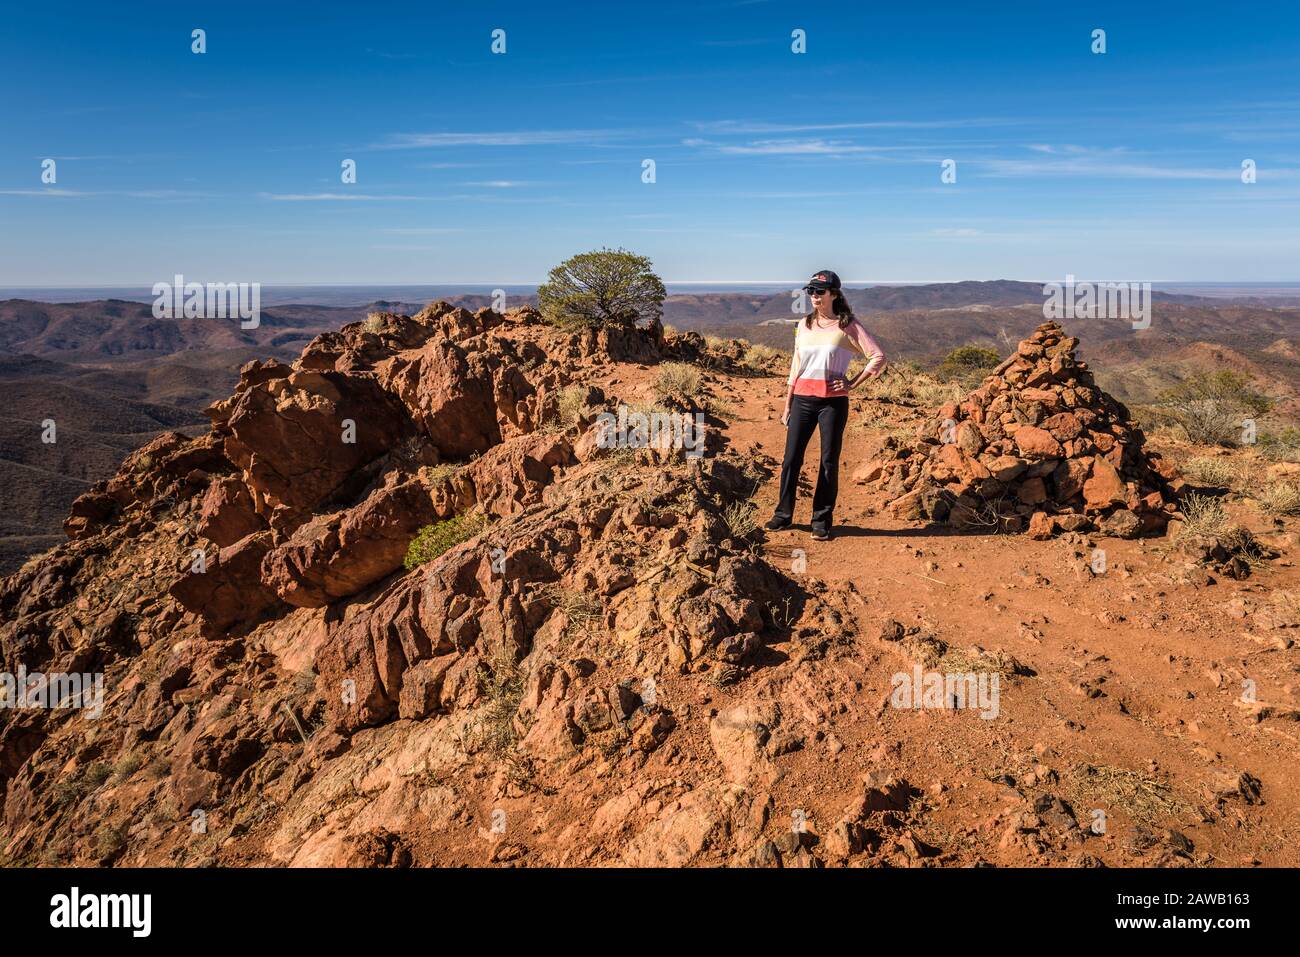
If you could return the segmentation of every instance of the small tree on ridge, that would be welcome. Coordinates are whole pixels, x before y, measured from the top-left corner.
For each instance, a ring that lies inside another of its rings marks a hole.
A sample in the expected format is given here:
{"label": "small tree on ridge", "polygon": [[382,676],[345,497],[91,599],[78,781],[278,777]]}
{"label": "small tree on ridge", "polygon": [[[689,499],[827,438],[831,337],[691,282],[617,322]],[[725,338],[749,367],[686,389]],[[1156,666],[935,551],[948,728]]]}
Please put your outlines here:
{"label": "small tree on ridge", "polygon": [[547,320],[558,325],[581,326],[596,328],[603,326],[637,326],[649,328],[659,325],[666,291],[661,279],[653,272],[650,260],[622,249],[602,249],[573,256],[551,270],[546,281],[538,290],[539,308]]}

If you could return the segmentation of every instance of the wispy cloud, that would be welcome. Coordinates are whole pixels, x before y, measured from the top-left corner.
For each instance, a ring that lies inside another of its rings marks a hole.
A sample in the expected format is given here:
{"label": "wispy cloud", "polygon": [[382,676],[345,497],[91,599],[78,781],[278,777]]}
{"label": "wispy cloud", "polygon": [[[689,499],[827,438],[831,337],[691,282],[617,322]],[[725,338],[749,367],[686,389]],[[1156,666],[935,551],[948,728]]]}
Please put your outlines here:
{"label": "wispy cloud", "polygon": [[32,157],[39,160],[52,159],[60,162],[87,161],[95,161],[123,159],[127,157],[106,154],[92,155],[55,155],[38,156]]}
{"label": "wispy cloud", "polygon": [[459,184],[464,186],[503,189],[516,188],[535,184],[525,181],[503,180],[489,180],[487,181],[472,181]]}
{"label": "wispy cloud", "polygon": [[569,130],[545,130],[490,132],[454,132],[402,133],[392,134],[385,140],[372,145],[371,149],[413,149],[464,146],[499,146],[512,147],[580,143],[609,138],[617,132],[609,130],[573,129]]}
{"label": "wispy cloud", "polygon": [[682,141],[685,146],[706,149],[723,155],[752,156],[785,155],[815,155],[830,156],[879,152],[889,148],[860,145],[840,140],[831,140],[819,138],[791,138],[756,140],[738,144],[731,144],[696,138],[689,138]]}
{"label": "wispy cloud", "polygon": [[[1122,147],[1099,148],[1032,143],[1027,149],[1040,155],[1031,159],[1015,159],[1011,157],[996,157],[992,159],[973,159],[968,162],[984,170],[987,176],[1000,177],[1043,176],[1058,177],[1092,177],[1122,179],[1221,179],[1226,182],[1242,177],[1241,165],[1203,166],[1182,166],[1162,164],[1157,161],[1146,160]],[[1275,177],[1292,177],[1297,170],[1288,168],[1275,168],[1269,172]]]}
{"label": "wispy cloud", "polygon": [[59,198],[112,197],[121,197],[141,199],[185,199],[206,197],[212,195],[204,192],[166,189],[142,190],[74,190],[55,187],[43,189],[0,189],[0,195]]}
{"label": "wispy cloud", "polygon": [[769,199],[774,200],[840,197],[855,195],[861,195],[861,192],[845,191],[790,190],[792,191],[769,191],[739,192],[728,195],[743,199]]}
{"label": "wispy cloud", "polygon": [[378,250],[397,251],[433,251],[444,252],[447,248],[442,246],[424,245],[382,244],[374,244],[370,248]]}
{"label": "wispy cloud", "polygon": [[281,194],[264,192],[258,194],[260,198],[279,202],[351,202],[418,201],[434,199],[434,197],[407,195],[396,195],[330,192]]}
{"label": "wispy cloud", "polygon": [[716,134],[757,135],[783,133],[846,131],[850,130],[905,129],[919,130],[1008,125],[1024,121],[1010,118],[963,118],[942,120],[892,120],[826,123],[784,123],[728,119],[724,120],[691,122],[692,126],[702,132]]}
{"label": "wispy cloud", "polygon": [[70,190],[58,188],[52,189],[0,189],[0,195],[35,197],[70,198],[97,195],[92,192]]}
{"label": "wispy cloud", "polygon": [[723,48],[736,48],[772,44],[779,42],[772,38],[740,39],[706,39],[696,41],[698,45]]}

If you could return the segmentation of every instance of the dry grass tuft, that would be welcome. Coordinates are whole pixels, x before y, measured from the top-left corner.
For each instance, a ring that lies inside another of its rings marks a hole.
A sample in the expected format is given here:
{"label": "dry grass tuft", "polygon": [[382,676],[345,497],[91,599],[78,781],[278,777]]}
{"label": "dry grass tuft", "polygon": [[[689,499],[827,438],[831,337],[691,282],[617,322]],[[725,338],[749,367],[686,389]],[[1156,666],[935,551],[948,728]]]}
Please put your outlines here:
{"label": "dry grass tuft", "polygon": [[700,369],[685,363],[669,362],[661,365],[655,384],[655,389],[658,396],[664,398],[673,395],[679,395],[691,399],[696,398],[700,393],[702,386]]}
{"label": "dry grass tuft", "polygon": [[1219,499],[1212,496],[1191,493],[1184,497],[1182,509],[1185,517],[1184,526],[1181,535],[1201,535],[1211,538],[1220,538],[1228,529],[1228,520],[1223,504]]}
{"label": "dry grass tuft", "polygon": [[505,756],[518,742],[518,733],[513,722],[523,696],[526,675],[504,647],[491,660],[489,667],[480,666],[478,671],[479,687],[487,701],[475,727],[475,744],[498,756]]}
{"label": "dry grass tuft", "polygon": [[744,540],[753,535],[759,528],[756,518],[757,507],[751,502],[745,501],[733,501],[723,510],[722,518],[732,536],[737,539]]}
{"label": "dry grass tuft", "polygon": [[1237,464],[1228,456],[1194,456],[1180,467],[1185,477],[1195,482],[1211,486],[1233,488],[1238,481],[1239,471]]}
{"label": "dry grass tuft", "polygon": [[537,594],[556,611],[564,615],[566,623],[562,638],[567,645],[580,632],[586,634],[593,624],[599,621],[603,614],[603,608],[598,600],[587,594],[567,589],[556,583],[548,583],[538,590]]}
{"label": "dry grass tuft", "polygon": [[900,363],[889,366],[883,374],[864,387],[870,397],[902,404],[915,404],[929,408],[936,408],[948,402],[962,398],[967,390],[957,381],[943,381],[906,363]]}
{"label": "dry grass tuft", "polygon": [[1255,498],[1262,510],[1268,514],[1278,516],[1300,516],[1300,484],[1292,482],[1276,482],[1265,485],[1256,493]]}
{"label": "dry grass tuft", "polygon": [[587,389],[583,386],[574,384],[566,387],[558,393],[555,413],[551,424],[560,431],[566,431],[579,425],[586,408],[586,401]]}

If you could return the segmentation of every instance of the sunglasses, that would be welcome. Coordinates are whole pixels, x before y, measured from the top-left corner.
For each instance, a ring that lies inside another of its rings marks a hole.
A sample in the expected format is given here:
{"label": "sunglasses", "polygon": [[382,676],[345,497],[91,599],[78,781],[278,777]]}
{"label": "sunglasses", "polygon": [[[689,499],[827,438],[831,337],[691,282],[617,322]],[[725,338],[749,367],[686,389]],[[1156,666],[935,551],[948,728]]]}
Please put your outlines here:
{"label": "sunglasses", "polygon": [[806,286],[804,291],[808,293],[810,297],[814,298],[830,294],[828,290],[814,289]]}

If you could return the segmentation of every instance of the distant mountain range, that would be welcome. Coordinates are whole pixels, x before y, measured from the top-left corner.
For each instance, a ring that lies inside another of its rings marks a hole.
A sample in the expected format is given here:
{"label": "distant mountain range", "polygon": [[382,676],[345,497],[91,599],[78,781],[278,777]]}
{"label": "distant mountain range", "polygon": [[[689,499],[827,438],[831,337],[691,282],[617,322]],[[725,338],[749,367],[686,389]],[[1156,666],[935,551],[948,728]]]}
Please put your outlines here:
{"label": "distant mountain range", "polygon": [[[112,473],[125,453],[169,428],[192,433],[207,428],[202,408],[231,392],[241,365],[254,357],[293,361],[310,339],[377,311],[415,313],[428,299],[383,299],[342,305],[355,291],[327,290],[335,305],[276,301],[283,292],[265,297],[258,328],[245,330],[234,320],[155,320],[150,301],[115,299],[60,303],[18,299],[0,300],[0,381],[10,410],[0,427],[0,481],[5,481],[5,506],[0,512],[0,574],[13,570],[28,556],[62,540],[61,523],[73,498],[91,483]],[[1136,332],[1123,320],[1075,320],[1085,344],[1081,354],[1095,365],[1107,388],[1126,401],[1143,402],[1194,368],[1235,368],[1252,374],[1273,393],[1290,398],[1282,409],[1295,412],[1300,386],[1300,298],[1293,300],[1284,295],[1231,299],[1180,292],[1156,292],[1152,328]],[[848,301],[893,358],[932,362],[960,344],[982,345],[1006,353],[1044,318],[1042,285],[1006,280],[848,289]],[[794,336],[791,292],[770,290],[673,292],[665,303],[664,322],[678,329],[790,347]],[[490,293],[445,287],[395,287],[397,295],[444,289],[443,297],[472,310],[492,304]],[[509,307],[534,301],[531,286],[507,288]],[[40,442],[41,422],[56,421],[58,442],[50,445]],[[322,296],[317,286],[290,291]]]}
{"label": "distant mountain range", "polygon": [[[536,284],[484,284],[285,285],[262,283],[260,300],[263,306],[295,304],[356,308],[378,301],[425,303],[439,299],[454,301],[470,297],[487,298],[499,289],[515,304],[526,301],[536,293]],[[875,291],[881,300],[903,299],[905,309],[924,306],[928,297],[956,296],[960,303],[1005,301],[1028,302],[1041,301],[1043,282],[1063,280],[1063,276],[1048,280],[1005,280],[922,283],[848,283],[850,291]],[[1170,297],[1231,299],[1256,304],[1300,306],[1300,282],[1153,282],[1153,290]],[[0,300],[17,299],[53,303],[68,303],[115,299],[136,302],[152,302],[154,297],[149,285],[104,287],[0,287]],[[794,282],[665,282],[669,296],[696,296],[714,294],[764,297],[786,295],[801,284]]]}

